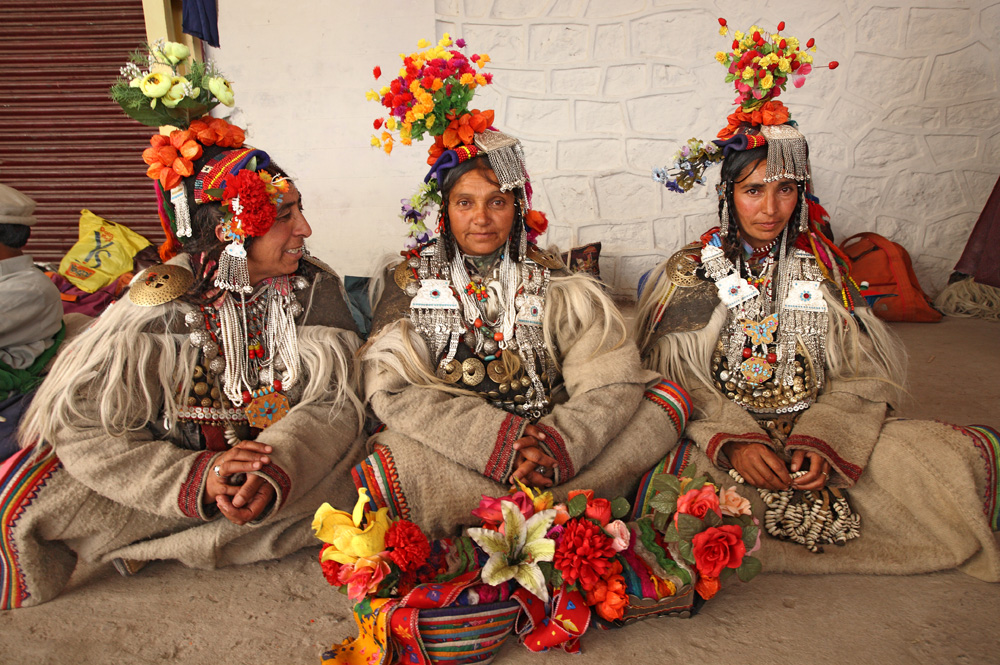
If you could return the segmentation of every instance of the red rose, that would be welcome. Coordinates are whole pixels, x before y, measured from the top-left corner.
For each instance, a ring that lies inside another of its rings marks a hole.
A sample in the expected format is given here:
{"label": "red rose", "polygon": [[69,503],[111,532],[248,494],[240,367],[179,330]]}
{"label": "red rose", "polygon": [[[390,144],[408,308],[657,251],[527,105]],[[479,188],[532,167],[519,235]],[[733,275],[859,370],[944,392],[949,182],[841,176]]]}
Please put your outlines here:
{"label": "red rose", "polygon": [[276,209],[267,192],[264,184],[258,174],[247,169],[243,169],[235,174],[229,173],[224,180],[224,188],[223,201],[232,209],[231,202],[238,197],[242,211],[239,215],[239,219],[243,232],[250,237],[258,237],[266,234],[276,220]]}
{"label": "red rose", "polygon": [[391,524],[385,535],[385,545],[389,553],[389,558],[404,572],[418,568],[426,562],[431,552],[429,541],[416,524],[406,520],[400,520]]}
{"label": "red rose", "polygon": [[742,528],[735,525],[723,525],[718,527],[711,527],[695,535],[692,540],[693,552],[697,569],[700,575],[707,577],[718,577],[724,568],[739,568],[746,551],[742,538]]}
{"label": "red rose", "polygon": [[566,584],[570,585],[578,583],[584,591],[592,590],[596,584],[608,571],[611,559],[615,554],[613,547],[613,540],[605,534],[600,526],[587,519],[573,519],[565,524],[565,530],[557,543],[553,561],[554,567],[561,573]]}
{"label": "red rose", "polygon": [[712,485],[708,484],[697,490],[689,490],[677,499],[676,514],[688,514],[703,520],[708,511],[715,512],[721,519],[722,515],[718,497]]}
{"label": "red rose", "polygon": [[602,527],[607,525],[611,518],[611,506],[609,500],[602,498],[596,498],[588,502],[585,512],[585,516],[599,522]]}

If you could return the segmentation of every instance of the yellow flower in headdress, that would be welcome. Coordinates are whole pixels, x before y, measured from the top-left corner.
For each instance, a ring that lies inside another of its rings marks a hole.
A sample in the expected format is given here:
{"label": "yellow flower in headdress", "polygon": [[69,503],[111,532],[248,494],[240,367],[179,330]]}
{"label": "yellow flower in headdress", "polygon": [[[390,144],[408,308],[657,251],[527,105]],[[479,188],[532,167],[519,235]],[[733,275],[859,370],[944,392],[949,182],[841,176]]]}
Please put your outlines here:
{"label": "yellow flower in headdress", "polygon": [[419,49],[420,47],[421,49],[426,48],[430,46],[430,42],[427,40],[422,38],[418,41],[417,45]]}
{"label": "yellow flower in headdress", "polygon": [[807,53],[803,52],[800,52],[797,59],[804,64],[808,64],[813,62],[813,57]]}
{"label": "yellow flower in headdress", "polygon": [[772,87],[774,82],[772,74],[768,73],[765,77],[760,80],[760,87],[764,90],[768,90]]}
{"label": "yellow flower in headdress", "polygon": [[778,69],[782,72],[788,74],[791,70],[791,65],[790,61],[786,58],[778,58]]}
{"label": "yellow flower in headdress", "polygon": [[742,74],[742,79],[747,80],[752,80],[754,77],[754,71],[752,67],[746,67]]}
{"label": "yellow flower in headdress", "polygon": [[715,59],[721,64],[725,64],[727,57],[726,53],[722,52],[723,51],[718,51],[715,55]]}
{"label": "yellow flower in headdress", "polygon": [[382,98],[376,91],[372,89],[373,90],[368,90],[365,94],[367,101],[378,101]]}

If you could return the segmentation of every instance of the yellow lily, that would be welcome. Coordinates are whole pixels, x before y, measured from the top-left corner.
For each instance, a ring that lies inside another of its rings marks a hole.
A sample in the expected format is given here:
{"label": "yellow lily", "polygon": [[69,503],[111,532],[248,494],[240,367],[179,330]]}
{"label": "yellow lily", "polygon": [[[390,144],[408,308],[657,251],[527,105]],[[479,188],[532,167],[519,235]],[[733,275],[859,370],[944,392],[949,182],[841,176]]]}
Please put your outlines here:
{"label": "yellow lily", "polygon": [[[388,508],[382,508],[375,512],[363,510],[369,501],[365,487],[358,490],[358,500],[351,514],[333,508],[327,502],[320,506],[314,517],[312,527],[317,538],[332,546],[324,550],[321,560],[326,561],[332,560],[345,565],[353,565],[359,558],[368,557],[381,553],[385,548],[385,534],[389,527]],[[366,517],[368,522],[362,527]]]}
{"label": "yellow lily", "polygon": [[542,492],[538,487],[533,490],[522,483],[519,479],[515,478],[515,481],[521,491],[523,491],[532,503],[535,511],[538,512],[548,509],[553,508],[555,504],[554,497],[551,491]]}

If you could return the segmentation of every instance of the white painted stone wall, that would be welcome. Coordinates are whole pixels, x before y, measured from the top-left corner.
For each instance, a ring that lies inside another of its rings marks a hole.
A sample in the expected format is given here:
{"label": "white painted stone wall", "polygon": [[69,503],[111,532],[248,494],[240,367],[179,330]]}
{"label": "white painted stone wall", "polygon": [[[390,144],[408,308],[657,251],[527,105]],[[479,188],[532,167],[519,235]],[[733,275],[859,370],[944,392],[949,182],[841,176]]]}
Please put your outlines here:
{"label": "white painted stone wall", "polygon": [[[602,272],[617,294],[633,293],[638,276],[714,223],[714,172],[706,188],[683,195],[668,192],[650,179],[650,168],[667,162],[687,137],[711,138],[724,124],[734,95],[713,55],[732,41],[718,35],[717,17],[723,14],[734,28],[787,22],[786,34],[817,40],[816,62],[840,61],[838,70],[816,69],[803,87],[782,96],[810,140],[816,188],[840,239],[860,230],[874,230],[897,241],[910,252],[923,287],[936,293],[944,284],[1000,172],[1000,3],[983,0],[786,1],[708,4],[665,0],[448,0],[292,3],[297,10],[278,17],[262,0],[223,0],[220,5],[223,48],[215,57],[235,80],[240,119],[249,122],[252,136],[297,173],[316,232],[313,247],[345,274],[365,272],[372,256],[399,248],[403,234],[396,218],[399,198],[409,195],[423,173],[424,147],[398,148],[389,159],[366,146],[378,108],[363,99],[374,63],[391,73],[401,51],[413,52],[417,39],[448,32],[491,56],[495,84],[482,91],[478,104],[497,109],[497,124],[523,139],[536,188],[536,207],[548,213],[551,225],[546,241],[564,246],[603,240]],[[264,73],[254,47],[270,44]]]}

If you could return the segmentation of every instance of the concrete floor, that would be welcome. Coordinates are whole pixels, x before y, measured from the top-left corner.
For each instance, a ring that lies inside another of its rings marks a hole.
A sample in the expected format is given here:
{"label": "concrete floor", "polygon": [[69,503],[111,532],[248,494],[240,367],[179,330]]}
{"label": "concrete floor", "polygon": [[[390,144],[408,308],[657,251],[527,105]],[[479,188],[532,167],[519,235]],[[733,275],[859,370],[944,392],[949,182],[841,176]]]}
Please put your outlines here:
{"label": "concrete floor", "polygon": [[[559,652],[533,655],[509,640],[496,662],[659,665],[668,662],[837,664],[854,663],[1000,663],[1000,587],[954,572],[905,577],[849,575],[799,576],[764,573],[749,584],[728,585],[694,619],[656,619],[611,632],[592,630],[583,640],[584,655],[574,657]],[[312,550],[280,560],[212,571],[190,570],[170,562],[154,562],[134,578],[122,579],[108,567],[82,569],[62,597],[39,607],[0,613],[0,664],[101,663],[106,665],[165,662],[219,664],[240,663],[318,663],[320,651],[354,633],[348,601],[323,581]],[[911,354],[911,401],[901,406],[900,415],[1000,426],[1000,324],[976,320],[948,319],[938,324],[894,324]]]}

